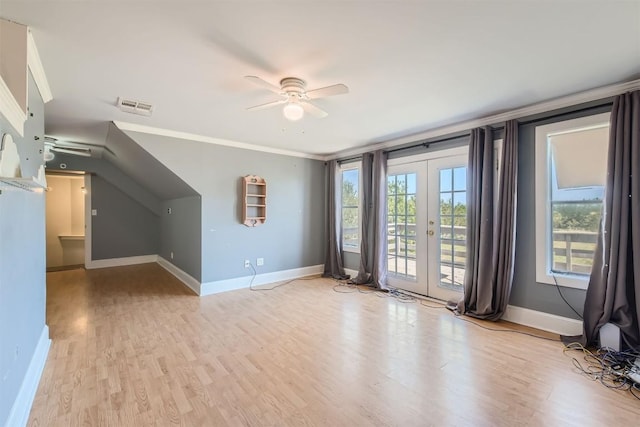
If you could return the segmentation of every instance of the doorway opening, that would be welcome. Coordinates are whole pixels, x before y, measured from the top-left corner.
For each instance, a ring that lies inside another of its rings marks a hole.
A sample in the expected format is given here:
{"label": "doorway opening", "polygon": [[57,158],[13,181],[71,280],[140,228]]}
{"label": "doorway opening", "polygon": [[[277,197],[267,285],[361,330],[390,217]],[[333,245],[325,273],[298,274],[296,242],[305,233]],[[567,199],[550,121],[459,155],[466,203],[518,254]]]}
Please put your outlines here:
{"label": "doorway opening", "polygon": [[46,268],[48,272],[80,268],[84,268],[85,260],[85,177],[84,173],[67,172],[63,173],[52,173],[47,173],[46,212]]}

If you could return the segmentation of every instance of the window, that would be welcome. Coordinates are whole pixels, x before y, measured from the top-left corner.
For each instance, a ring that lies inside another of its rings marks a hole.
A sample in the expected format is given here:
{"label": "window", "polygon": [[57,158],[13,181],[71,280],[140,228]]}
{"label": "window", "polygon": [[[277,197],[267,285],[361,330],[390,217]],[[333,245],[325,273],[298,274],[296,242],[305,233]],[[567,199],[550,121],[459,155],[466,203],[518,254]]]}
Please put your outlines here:
{"label": "window", "polygon": [[536,127],[536,278],[537,282],[586,289],[592,266],[601,214],[606,174],[609,125],[609,113],[607,113]]}
{"label": "window", "polygon": [[359,252],[360,248],[360,236],[361,222],[360,207],[361,203],[360,184],[360,162],[341,165],[341,169],[342,183],[341,187],[342,195],[342,217],[342,247],[343,251],[354,252]]}

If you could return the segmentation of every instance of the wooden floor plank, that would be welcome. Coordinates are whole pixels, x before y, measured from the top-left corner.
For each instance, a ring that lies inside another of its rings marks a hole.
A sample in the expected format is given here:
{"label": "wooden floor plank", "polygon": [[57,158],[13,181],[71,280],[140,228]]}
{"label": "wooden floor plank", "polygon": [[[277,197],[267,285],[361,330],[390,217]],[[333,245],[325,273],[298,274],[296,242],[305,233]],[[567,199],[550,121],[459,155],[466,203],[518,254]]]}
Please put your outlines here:
{"label": "wooden floor plank", "polygon": [[[47,273],[47,321],[53,342],[28,422],[32,426],[254,425],[317,426],[444,426],[635,425],[640,416],[640,402],[628,393],[608,389],[576,373],[560,342],[543,341],[529,336],[487,331],[455,317],[448,311],[361,293],[341,294],[333,291],[334,282],[323,278],[297,282],[267,292],[235,291],[198,298],[155,263],[107,269],[62,271]],[[500,327],[515,327],[503,321]]]}

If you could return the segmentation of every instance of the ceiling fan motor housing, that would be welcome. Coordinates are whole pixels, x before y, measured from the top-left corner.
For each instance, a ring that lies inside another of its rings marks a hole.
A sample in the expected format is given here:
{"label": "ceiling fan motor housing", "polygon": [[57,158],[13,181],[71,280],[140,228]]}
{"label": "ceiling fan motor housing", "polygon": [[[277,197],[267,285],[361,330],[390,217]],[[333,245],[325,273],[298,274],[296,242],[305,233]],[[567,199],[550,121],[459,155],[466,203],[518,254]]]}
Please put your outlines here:
{"label": "ceiling fan motor housing", "polygon": [[292,77],[283,78],[280,82],[282,92],[288,96],[290,100],[298,100],[304,98],[306,86],[306,82],[301,79]]}

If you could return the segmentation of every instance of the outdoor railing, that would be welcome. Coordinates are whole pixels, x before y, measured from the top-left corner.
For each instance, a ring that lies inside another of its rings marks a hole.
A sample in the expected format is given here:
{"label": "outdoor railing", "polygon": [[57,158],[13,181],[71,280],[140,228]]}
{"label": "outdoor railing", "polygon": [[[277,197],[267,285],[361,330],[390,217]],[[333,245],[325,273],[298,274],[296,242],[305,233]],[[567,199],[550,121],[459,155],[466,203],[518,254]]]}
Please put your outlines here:
{"label": "outdoor railing", "polygon": [[563,271],[575,273],[588,274],[590,273],[597,240],[597,233],[595,232],[572,230],[554,231],[553,236],[553,252],[554,260],[553,271]]}
{"label": "outdoor railing", "polygon": [[[597,232],[573,230],[554,231],[553,236],[554,271],[586,274],[590,273],[597,240]],[[464,265],[466,258],[466,226],[454,226],[441,229],[441,256],[444,263],[451,263],[452,258],[455,265]],[[396,254],[396,247],[398,250],[397,255],[415,257],[415,238],[416,224],[398,224],[388,226],[388,233],[389,244],[388,248],[389,254]],[[344,236],[357,235],[358,227],[342,229]],[[356,246],[360,243],[358,239],[345,239],[345,244],[351,244]],[[397,228],[399,242],[394,242],[394,238]],[[410,241],[406,242],[405,232]]]}

